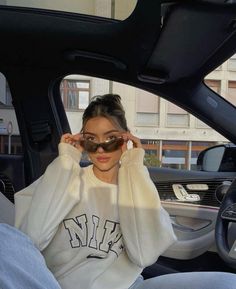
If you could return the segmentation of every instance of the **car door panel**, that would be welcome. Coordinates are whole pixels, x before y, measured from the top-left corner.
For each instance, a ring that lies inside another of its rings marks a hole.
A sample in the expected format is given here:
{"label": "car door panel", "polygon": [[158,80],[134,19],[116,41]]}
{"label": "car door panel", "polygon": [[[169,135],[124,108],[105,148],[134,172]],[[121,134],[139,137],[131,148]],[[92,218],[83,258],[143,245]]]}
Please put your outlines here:
{"label": "car door panel", "polygon": [[228,173],[193,171],[182,170],[163,168],[157,168],[153,169],[149,169],[150,175],[159,193],[163,206],[168,212],[171,218],[174,230],[177,237],[178,241],[169,248],[163,255],[164,256],[170,258],[186,260],[197,257],[208,251],[215,251],[214,240],[214,229],[220,203],[216,195],[216,191],[221,185],[226,183],[229,185],[236,175],[235,173]]}
{"label": "car door panel", "polygon": [[212,209],[200,208],[196,206],[192,206],[181,204],[171,204],[164,202],[163,203],[164,208],[169,212],[172,222],[174,230],[178,240],[165,252],[164,256],[177,259],[191,259],[196,257],[204,253],[209,250],[214,244],[214,230],[215,222],[218,211],[218,209]]}

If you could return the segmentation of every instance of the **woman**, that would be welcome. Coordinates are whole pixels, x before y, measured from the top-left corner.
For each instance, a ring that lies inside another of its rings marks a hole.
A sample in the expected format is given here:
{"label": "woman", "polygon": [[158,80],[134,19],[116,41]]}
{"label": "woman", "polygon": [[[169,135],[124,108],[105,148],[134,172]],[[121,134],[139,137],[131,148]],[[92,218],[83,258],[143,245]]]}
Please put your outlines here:
{"label": "woman", "polygon": [[[60,284],[62,288],[103,288],[129,288],[141,273],[143,268],[155,262],[159,255],[164,252],[175,239],[169,217],[162,207],[155,187],[149,177],[147,169],[143,165],[144,151],[141,147],[140,140],[129,133],[126,122],[125,114],[118,95],[106,95],[94,99],[85,111],[83,117],[83,126],[81,131],[78,135],[64,134],[59,145],[59,157],[53,161],[41,178],[24,190],[16,194],[16,226],[31,237],[38,249],[42,251],[48,266]],[[81,154],[85,149],[93,165],[81,169],[80,164]],[[132,141],[134,149],[127,150],[128,141]]]}
{"label": "woman", "polygon": [[[16,194],[15,200],[16,208],[16,227],[27,234],[33,240],[34,244],[44,255],[47,265],[52,272],[63,289],[111,289],[144,288],[149,284],[147,288],[172,288],[157,281],[160,277],[145,281],[139,277],[144,267],[150,265],[176,240],[169,217],[166,211],[162,208],[158,194],[143,163],[144,151],[141,146],[140,140],[130,133],[126,123],[125,114],[118,95],[104,95],[94,99],[85,111],[83,117],[83,125],[80,133],[75,135],[67,133],[62,136],[59,146],[59,155],[48,167],[44,175],[30,186]],[[85,168],[81,168],[79,164],[83,150],[87,152],[92,164]],[[130,141],[134,148],[128,149]],[[173,284],[176,287],[175,280]]]}

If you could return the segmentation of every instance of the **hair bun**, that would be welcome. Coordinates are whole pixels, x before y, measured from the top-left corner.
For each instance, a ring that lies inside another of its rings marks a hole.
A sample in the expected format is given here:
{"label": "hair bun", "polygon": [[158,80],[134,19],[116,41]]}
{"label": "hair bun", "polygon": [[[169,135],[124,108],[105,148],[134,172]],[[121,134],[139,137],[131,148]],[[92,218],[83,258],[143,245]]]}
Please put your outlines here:
{"label": "hair bun", "polygon": [[89,105],[85,110],[83,116],[83,127],[90,118],[101,116],[115,120],[115,121],[120,127],[126,131],[128,131],[128,129],[125,116],[125,112],[121,102],[121,98],[120,95],[116,94],[104,94],[106,95],[102,95],[94,96],[91,100],[91,101]]}

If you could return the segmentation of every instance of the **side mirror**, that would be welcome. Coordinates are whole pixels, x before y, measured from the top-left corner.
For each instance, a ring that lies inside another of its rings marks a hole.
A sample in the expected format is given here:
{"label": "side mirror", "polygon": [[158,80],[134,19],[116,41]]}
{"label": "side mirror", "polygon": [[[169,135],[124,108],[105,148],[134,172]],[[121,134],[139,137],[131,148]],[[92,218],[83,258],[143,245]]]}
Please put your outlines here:
{"label": "side mirror", "polygon": [[201,152],[198,157],[197,161],[197,165],[199,169],[199,170],[203,171],[214,172],[236,172],[236,146],[232,144],[227,144],[223,145],[218,145],[207,149]]}

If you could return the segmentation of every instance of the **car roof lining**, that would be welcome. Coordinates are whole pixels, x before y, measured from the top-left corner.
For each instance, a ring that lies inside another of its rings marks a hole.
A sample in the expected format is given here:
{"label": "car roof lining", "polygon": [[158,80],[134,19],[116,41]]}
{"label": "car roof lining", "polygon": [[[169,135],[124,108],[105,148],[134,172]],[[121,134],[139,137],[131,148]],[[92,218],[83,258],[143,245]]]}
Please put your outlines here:
{"label": "car roof lining", "polygon": [[[153,81],[158,80],[160,74],[160,83],[169,82],[176,82],[183,78],[195,77],[199,73],[199,78],[204,76],[209,72],[206,65],[222,46],[226,45],[229,39],[234,35],[236,30],[235,19],[235,9],[233,10],[228,7],[224,9],[220,6],[214,6],[207,10],[205,5],[200,4],[194,6],[187,4],[181,5],[172,5],[167,16],[164,18],[163,25],[160,36],[158,40],[151,56],[142,74],[148,79],[148,75],[152,76]],[[216,68],[219,63],[214,61],[214,67],[210,69]],[[204,66],[204,71],[201,70]],[[208,41],[210,35],[210,41]]]}
{"label": "car roof lining", "polygon": [[[235,33],[234,24],[235,6],[229,6],[206,4],[179,3],[170,5],[169,12],[164,19],[164,24],[161,29],[161,20],[160,3],[154,5],[148,12],[152,11],[149,21],[144,23],[139,20],[142,13],[142,1],[139,1],[136,8],[129,18],[121,22],[107,19],[96,21],[99,17],[62,17],[62,13],[38,14],[32,11],[25,14],[21,8],[21,15],[13,9],[0,9],[0,30],[8,42],[12,43],[11,48],[4,49],[4,43],[0,48],[0,60],[1,66],[16,65],[66,70],[75,66],[84,73],[87,72],[82,63],[88,61],[101,70],[101,63],[113,63],[119,76],[119,69],[126,70],[129,75],[133,74],[134,79],[143,81],[142,76],[151,76],[156,78],[158,85],[158,78],[170,82],[174,82],[187,76],[203,73],[202,67],[213,57],[216,51]],[[16,37],[10,39],[6,33],[9,28],[3,28],[11,20],[11,31]],[[74,58],[74,64],[71,57],[68,58],[68,54],[72,54],[78,50],[80,55]],[[134,32],[136,28],[144,36],[140,37]],[[60,31],[65,31],[64,38],[61,38]],[[211,34],[211,45],[206,41]],[[70,46],[65,45],[70,39]],[[60,52],[56,53],[58,46]],[[186,17],[186,11],[190,16]]]}
{"label": "car roof lining", "polygon": [[[13,93],[14,102],[20,101],[16,108],[28,107],[21,104],[29,98],[32,91],[35,97],[41,97],[40,92],[35,92],[38,80],[43,74],[48,83],[69,74],[81,74],[110,79],[139,87],[159,95],[174,102],[195,115],[193,97],[199,98],[199,94],[191,95],[194,86],[198,92],[204,76],[233,54],[235,50],[235,32],[233,18],[236,12],[236,4],[226,4],[219,1],[178,1],[165,3],[166,15],[161,15],[161,2],[152,0],[139,1],[133,13],[125,21],[117,21],[87,16],[77,16],[60,13],[51,13],[30,11],[26,12],[22,9],[4,8],[0,7],[0,34],[2,41],[0,48],[0,69],[8,79],[10,87],[19,81],[18,88],[22,85],[17,95]],[[26,98],[21,100],[21,95],[25,95],[23,84],[20,83],[24,76],[28,77],[31,88]],[[219,126],[219,131],[229,137],[230,132],[222,122]],[[203,110],[196,115],[204,121],[207,115]],[[210,115],[208,121],[209,126],[214,117]],[[48,89],[44,88],[45,97],[48,97]],[[210,40],[208,48],[207,42],[208,36]],[[13,78],[18,74],[18,80]],[[236,135],[230,138],[236,140]],[[203,36],[204,44],[200,41]],[[192,16],[186,17],[186,13]],[[231,27],[233,31],[227,31]],[[207,94],[212,95],[211,90]]]}

